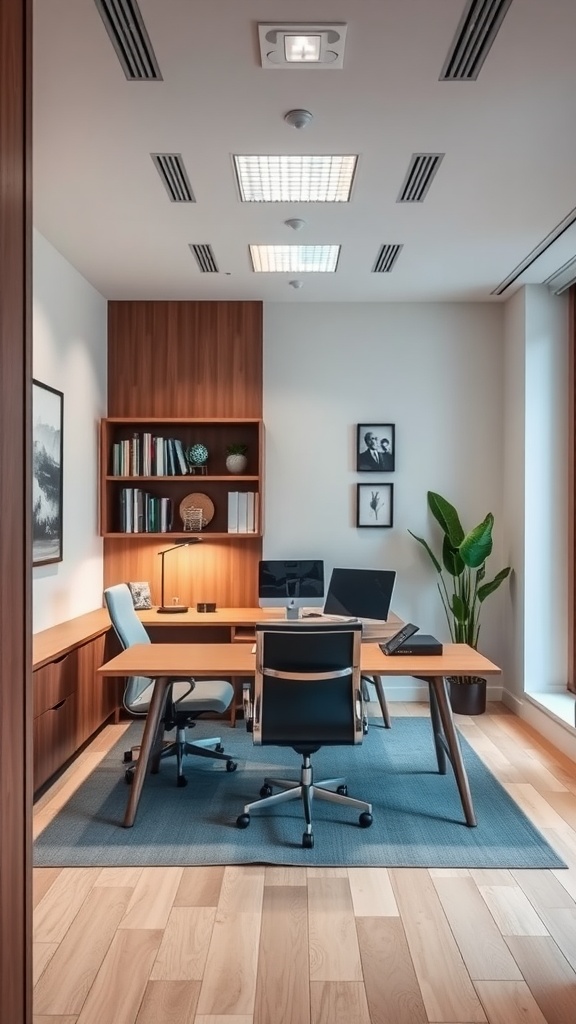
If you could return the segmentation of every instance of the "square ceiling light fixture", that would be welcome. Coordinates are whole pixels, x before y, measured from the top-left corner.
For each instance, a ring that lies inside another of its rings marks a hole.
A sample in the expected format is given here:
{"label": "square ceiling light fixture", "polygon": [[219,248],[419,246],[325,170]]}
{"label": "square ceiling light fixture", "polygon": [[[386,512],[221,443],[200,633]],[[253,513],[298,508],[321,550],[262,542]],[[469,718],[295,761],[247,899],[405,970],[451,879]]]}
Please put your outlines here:
{"label": "square ceiling light fixture", "polygon": [[357,159],[357,155],[234,155],[234,165],[242,202],[349,202]]}
{"label": "square ceiling light fixture", "polygon": [[332,273],[336,271],[340,250],[340,245],[249,245],[254,272],[291,273]]}
{"label": "square ceiling light fixture", "polygon": [[347,25],[343,23],[324,24],[320,23],[271,23],[258,25],[262,68],[291,68],[342,69]]}

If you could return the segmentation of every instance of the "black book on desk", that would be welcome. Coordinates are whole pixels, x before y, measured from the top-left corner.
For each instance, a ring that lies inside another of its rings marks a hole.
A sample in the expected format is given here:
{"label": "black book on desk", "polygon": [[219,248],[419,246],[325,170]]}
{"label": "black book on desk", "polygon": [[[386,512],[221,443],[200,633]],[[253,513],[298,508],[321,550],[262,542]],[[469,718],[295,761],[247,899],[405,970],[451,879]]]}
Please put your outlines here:
{"label": "black book on desk", "polygon": [[443,654],[443,645],[432,635],[417,633],[410,637],[399,647],[389,654],[390,657],[405,655],[437,656]]}

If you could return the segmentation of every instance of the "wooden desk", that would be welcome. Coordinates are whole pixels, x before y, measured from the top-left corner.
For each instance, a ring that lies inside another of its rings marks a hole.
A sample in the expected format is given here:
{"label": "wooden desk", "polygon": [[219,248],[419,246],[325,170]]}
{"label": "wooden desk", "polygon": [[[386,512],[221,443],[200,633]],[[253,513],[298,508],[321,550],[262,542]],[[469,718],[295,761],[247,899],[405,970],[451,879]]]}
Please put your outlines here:
{"label": "wooden desk", "polygon": [[[141,675],[157,679],[145,724],[140,753],[123,823],[126,828],[133,825],[148,764],[159,730],[168,687],[172,678],[193,676],[206,678],[224,676],[254,677],[255,657],[250,644],[154,644],[132,646],[99,668],[101,676],[124,676]],[[476,821],[469,786],[447,692],[445,677],[453,675],[499,675],[500,669],[476,651],[466,645],[445,645],[443,655],[434,657],[408,656],[385,657],[376,643],[362,644],[361,663],[362,672],[376,676],[414,676],[429,683],[430,713],[439,773],[446,774],[446,755],[452,763],[467,826],[476,826]]]}

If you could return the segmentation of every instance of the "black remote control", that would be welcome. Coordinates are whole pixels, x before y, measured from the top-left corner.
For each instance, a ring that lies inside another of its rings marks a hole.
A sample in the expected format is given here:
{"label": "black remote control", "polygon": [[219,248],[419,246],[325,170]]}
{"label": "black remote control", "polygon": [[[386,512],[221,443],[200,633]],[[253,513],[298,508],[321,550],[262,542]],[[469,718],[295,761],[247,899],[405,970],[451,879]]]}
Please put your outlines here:
{"label": "black remote control", "polygon": [[387,655],[394,653],[407,639],[418,631],[419,627],[411,623],[407,623],[387,641],[379,645],[383,653]]}

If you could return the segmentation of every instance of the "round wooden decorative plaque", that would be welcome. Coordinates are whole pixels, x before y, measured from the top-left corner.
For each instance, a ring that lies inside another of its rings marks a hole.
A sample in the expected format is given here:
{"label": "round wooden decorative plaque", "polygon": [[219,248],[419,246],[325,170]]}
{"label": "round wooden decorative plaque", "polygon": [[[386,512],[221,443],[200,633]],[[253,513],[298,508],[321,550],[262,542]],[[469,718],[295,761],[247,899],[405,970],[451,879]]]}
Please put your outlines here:
{"label": "round wooden decorative plaque", "polygon": [[184,521],[187,513],[191,509],[200,509],[202,513],[202,529],[210,523],[214,516],[215,512],[215,508],[214,504],[207,494],[199,492],[193,492],[182,499],[179,506],[180,515]]}

